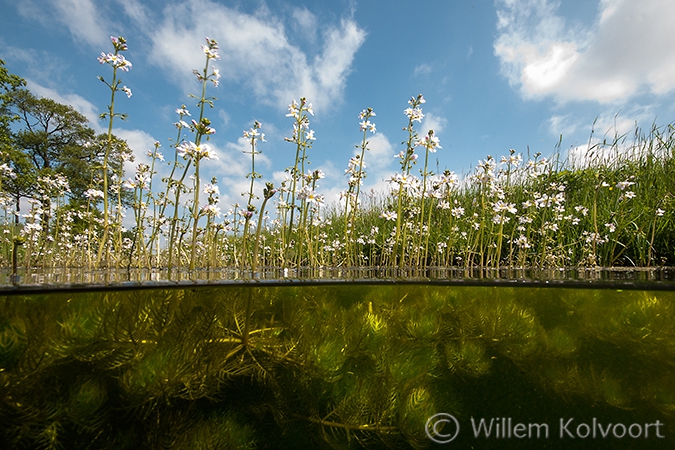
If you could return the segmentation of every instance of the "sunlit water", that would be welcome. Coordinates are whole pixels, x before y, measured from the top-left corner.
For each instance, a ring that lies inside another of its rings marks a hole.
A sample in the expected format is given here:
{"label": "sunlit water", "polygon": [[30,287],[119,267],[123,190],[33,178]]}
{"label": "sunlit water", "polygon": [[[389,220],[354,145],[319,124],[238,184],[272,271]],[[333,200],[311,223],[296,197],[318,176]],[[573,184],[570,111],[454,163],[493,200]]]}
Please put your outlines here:
{"label": "sunlit water", "polygon": [[517,283],[419,282],[287,282],[224,284],[214,286],[167,284],[142,288],[132,285],[71,286],[71,290],[6,288],[0,303],[0,448],[107,448],[114,449],[205,448],[311,449],[318,448],[608,448],[673,448],[675,444],[675,291],[669,283],[652,282],[652,290],[632,281],[611,286]]}

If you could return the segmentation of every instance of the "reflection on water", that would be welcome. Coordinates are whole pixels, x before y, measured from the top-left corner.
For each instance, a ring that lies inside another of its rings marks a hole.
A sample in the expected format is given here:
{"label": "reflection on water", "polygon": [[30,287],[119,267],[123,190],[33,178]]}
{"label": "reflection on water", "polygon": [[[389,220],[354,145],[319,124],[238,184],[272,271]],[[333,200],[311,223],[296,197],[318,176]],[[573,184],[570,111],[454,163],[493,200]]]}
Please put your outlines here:
{"label": "reflection on water", "polygon": [[[143,449],[408,448],[673,448],[675,444],[675,291],[417,284],[336,284],[304,285],[244,285],[200,286],[112,291],[10,292],[0,300],[0,448],[78,448]],[[454,432],[448,424],[441,424],[430,434],[426,423],[437,413],[452,414],[461,428],[451,445],[434,444],[433,438]]]}
{"label": "reflection on water", "polygon": [[108,269],[94,270],[66,267],[47,270],[20,269],[15,275],[8,269],[0,269],[0,287],[15,287],[44,289],[69,287],[132,286],[146,287],[151,284],[156,287],[186,283],[231,284],[235,282],[247,282],[312,281],[346,281],[399,280],[483,283],[487,281],[513,282],[517,281],[591,284],[624,282],[645,283],[652,287],[657,283],[666,283],[675,289],[675,268],[670,267],[630,268],[523,268],[424,268],[362,268],[358,267],[322,268],[264,268],[255,271],[230,269],[182,271],[169,272],[165,269]]}

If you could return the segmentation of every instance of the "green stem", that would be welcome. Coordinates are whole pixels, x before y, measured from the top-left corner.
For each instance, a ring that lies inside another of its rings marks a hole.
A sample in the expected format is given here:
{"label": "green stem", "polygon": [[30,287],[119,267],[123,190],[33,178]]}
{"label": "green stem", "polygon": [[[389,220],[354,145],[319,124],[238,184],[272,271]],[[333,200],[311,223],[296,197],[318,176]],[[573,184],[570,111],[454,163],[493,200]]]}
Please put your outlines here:
{"label": "green stem", "polygon": [[[117,75],[116,77],[117,68],[113,66],[113,77],[111,85],[111,100],[108,109],[108,113],[109,121],[108,125],[106,146],[102,168],[103,186],[103,207],[104,211],[103,224],[103,234],[100,241],[98,253],[96,261],[96,266],[100,266],[103,256],[104,250],[106,254],[105,257],[106,265],[109,261],[109,247],[107,244],[110,226],[108,188],[108,169],[110,154],[112,146],[112,133],[114,117],[115,96],[117,81]],[[118,55],[118,50],[115,50],[115,55]]]}

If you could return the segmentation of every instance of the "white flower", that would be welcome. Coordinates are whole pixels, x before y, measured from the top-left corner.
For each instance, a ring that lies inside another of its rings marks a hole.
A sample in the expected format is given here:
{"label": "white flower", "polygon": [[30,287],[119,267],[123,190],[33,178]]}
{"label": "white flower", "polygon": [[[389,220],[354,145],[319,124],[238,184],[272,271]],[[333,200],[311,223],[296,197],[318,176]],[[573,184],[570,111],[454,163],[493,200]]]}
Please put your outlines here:
{"label": "white flower", "polygon": [[493,208],[496,213],[500,213],[507,212],[514,214],[518,211],[515,207],[515,204],[511,203],[506,203],[501,200],[499,200],[494,204]]}
{"label": "white flower", "polygon": [[575,206],[575,209],[577,212],[581,212],[583,216],[587,216],[589,210],[585,207],[580,205],[579,206]]}
{"label": "white flower", "polygon": [[86,198],[91,198],[89,199],[96,198],[103,198],[104,196],[104,192],[100,190],[91,188],[87,190],[83,193]]}
{"label": "white flower", "polygon": [[439,178],[439,183],[443,185],[446,185],[450,187],[456,186],[459,184],[458,177],[454,172],[450,172],[446,174],[445,173],[440,175]]}
{"label": "white flower", "polygon": [[385,218],[383,219],[393,221],[397,219],[397,213],[392,211],[384,211],[380,214],[380,218]]}
{"label": "white flower", "polygon": [[287,116],[285,117],[291,117],[298,118],[299,112],[299,106],[295,100],[292,100],[292,102],[288,107],[289,113],[285,115]]}
{"label": "white flower", "polygon": [[219,206],[208,204],[202,207],[202,213],[211,216],[220,217],[221,213]]}
{"label": "white flower", "polygon": [[515,167],[518,167],[522,162],[522,158],[521,154],[512,154],[507,158],[504,156],[501,157],[501,161],[502,163],[506,163]]}
{"label": "white flower", "polygon": [[424,117],[424,115],[419,107],[415,107],[417,108],[408,108],[404,110],[404,114],[407,115],[410,121],[416,121],[421,122]]}
{"label": "white flower", "polygon": [[212,160],[214,159],[218,159],[216,153],[212,149],[210,145],[206,144],[200,144],[198,147],[194,142],[188,141],[180,144],[177,148],[178,154],[184,158],[194,158],[199,160],[203,158]]}
{"label": "white flower", "polygon": [[219,187],[216,185],[210,183],[206,183],[203,190],[204,194],[209,195],[214,195],[219,196],[220,194]]}
{"label": "white flower", "polygon": [[532,247],[528,241],[527,237],[521,234],[517,240],[515,241],[519,248],[523,249],[527,249]]}
{"label": "white flower", "polygon": [[462,207],[456,207],[451,210],[452,217],[453,215],[455,218],[459,218],[463,216],[465,212],[465,209]]}
{"label": "white flower", "polygon": [[374,133],[376,132],[376,128],[375,124],[369,121],[365,120],[365,121],[360,122],[360,131],[370,130],[373,134]]}
{"label": "white flower", "polygon": [[505,224],[509,222],[510,221],[510,217],[502,215],[503,214],[499,214],[495,216],[494,216],[492,220],[493,223],[498,224]]}
{"label": "white flower", "polygon": [[315,191],[311,191],[308,195],[306,200],[310,203],[315,203],[318,205],[322,205],[324,202],[324,195],[322,194],[316,194]]}
{"label": "white flower", "polygon": [[219,69],[214,69],[213,72],[212,78],[211,80],[215,87],[218,87],[219,83],[219,81],[218,81],[221,77],[220,72],[219,74]]}
{"label": "white flower", "polygon": [[126,189],[130,190],[134,190],[137,186],[136,181],[130,178],[123,182],[122,186]]}
{"label": "white flower", "polygon": [[416,143],[417,146],[422,146],[428,149],[429,153],[435,153],[437,148],[442,148],[440,145],[440,141],[438,137],[433,135],[433,130],[430,130],[428,134],[421,140]]}
{"label": "white flower", "polygon": [[16,174],[12,168],[10,167],[5,163],[4,163],[0,165],[0,174],[1,174],[8,177],[12,179],[15,179],[17,175]]}

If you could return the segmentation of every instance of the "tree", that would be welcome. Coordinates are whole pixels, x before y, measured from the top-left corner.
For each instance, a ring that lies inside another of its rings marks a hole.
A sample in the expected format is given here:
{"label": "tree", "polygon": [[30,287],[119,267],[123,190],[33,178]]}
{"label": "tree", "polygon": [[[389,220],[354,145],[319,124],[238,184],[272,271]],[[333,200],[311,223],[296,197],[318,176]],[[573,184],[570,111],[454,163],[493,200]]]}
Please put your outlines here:
{"label": "tree", "polygon": [[44,219],[48,219],[49,200],[38,194],[40,177],[49,177],[62,172],[74,159],[81,158],[87,142],[95,137],[95,132],[87,126],[88,119],[69,106],[60,104],[50,99],[38,98],[26,89],[14,89],[6,94],[7,106],[11,109],[21,126],[19,130],[12,133],[11,139],[12,145],[7,154],[8,162],[16,175],[6,182],[4,188],[13,198],[17,213],[20,209],[21,197],[37,198],[42,201],[45,212]]}
{"label": "tree", "polygon": [[10,99],[11,92],[16,90],[26,84],[25,80],[18,76],[10,73],[4,66],[5,62],[0,59],[0,151],[5,151],[11,144],[11,135],[10,124],[17,118],[11,112],[8,104]]}
{"label": "tree", "polygon": [[[76,203],[81,201],[86,190],[96,186],[107,139],[103,134],[97,135],[93,129],[88,126],[88,119],[71,106],[62,104],[50,99],[37,97],[26,89],[15,89],[7,95],[8,103],[22,127],[12,134],[13,151],[9,159],[17,176],[4,188],[10,192],[18,204],[21,197],[35,197],[38,177],[60,174],[68,179],[70,187],[70,200]],[[131,153],[124,140],[114,137],[113,143],[112,160],[109,170],[120,177],[123,165],[123,154]]]}
{"label": "tree", "polygon": [[[5,62],[0,59],[0,170],[0,187],[6,188],[8,184],[15,183],[16,178],[16,174],[12,166],[7,162],[14,162],[14,167],[25,167],[27,160],[18,155],[12,143],[11,123],[19,119],[12,111],[10,107],[11,94],[18,89],[26,84],[25,80],[18,76],[10,73],[4,66]],[[11,204],[12,198],[7,196],[0,190],[0,202],[5,206]]]}

